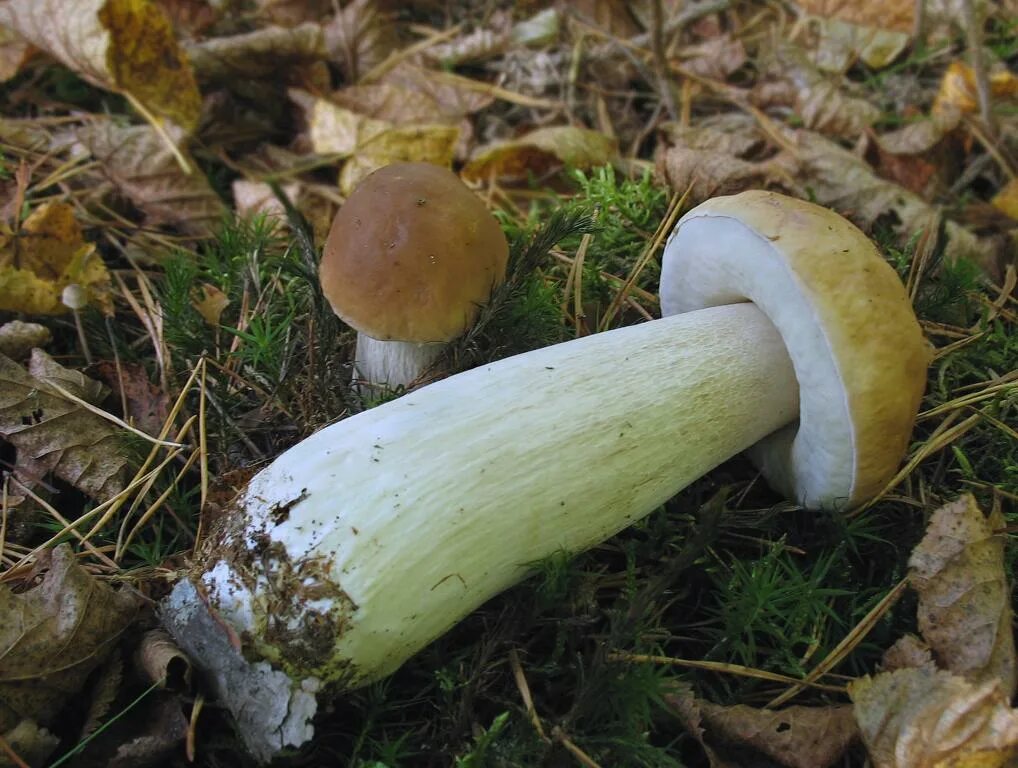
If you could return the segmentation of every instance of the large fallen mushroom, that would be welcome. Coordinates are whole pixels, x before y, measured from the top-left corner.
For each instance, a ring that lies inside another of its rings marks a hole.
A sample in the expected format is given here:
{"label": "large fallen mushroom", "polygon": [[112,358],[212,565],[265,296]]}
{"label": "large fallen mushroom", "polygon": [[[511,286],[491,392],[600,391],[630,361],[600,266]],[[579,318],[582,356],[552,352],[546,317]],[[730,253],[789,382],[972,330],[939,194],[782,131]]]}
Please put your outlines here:
{"label": "large fallen mushroom", "polygon": [[491,596],[526,577],[533,563],[557,551],[589,548],[646,515],[690,482],[746,448],[772,484],[800,504],[821,509],[847,508],[866,501],[890,479],[904,452],[925,383],[927,348],[900,281],[867,238],[846,220],[821,207],[770,193],[749,192],[707,202],[682,217],[665,250],[661,291],[664,319],[559,344],[462,373],[325,428],[284,453],[250,482],[219,529],[205,539],[190,577],[179,582],[164,607],[164,621],[184,648],[204,665],[251,751],[262,758],[310,739],[319,688],[351,689],[387,675]]}

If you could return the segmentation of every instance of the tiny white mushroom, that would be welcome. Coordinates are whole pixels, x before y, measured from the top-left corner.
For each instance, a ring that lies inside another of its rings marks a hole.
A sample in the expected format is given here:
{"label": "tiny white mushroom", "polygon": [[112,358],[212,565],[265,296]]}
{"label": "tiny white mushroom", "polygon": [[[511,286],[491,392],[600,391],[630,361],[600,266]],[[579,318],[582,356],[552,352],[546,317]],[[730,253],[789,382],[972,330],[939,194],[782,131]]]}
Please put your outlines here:
{"label": "tiny white mushroom", "polygon": [[[753,446],[766,474],[791,497],[811,506],[836,507],[859,503],[878,490],[897,468],[925,382],[926,348],[901,284],[867,238],[842,218],[817,206],[767,193],[747,193],[706,203],[683,217],[667,247],[662,279],[662,306],[682,314],[549,347],[459,374],[324,429],[286,452],[250,482],[225,525],[205,542],[193,577],[220,618],[239,634],[250,657],[266,659],[292,677],[294,695],[304,696],[311,680],[352,689],[388,674],[484,601],[528,575],[533,563],[561,549],[576,551],[594,545],[646,515],[686,485],[735,454]],[[195,639],[168,609],[164,618],[185,649]],[[192,586],[187,582],[176,590],[178,605]],[[265,731],[244,736],[263,740]]]}

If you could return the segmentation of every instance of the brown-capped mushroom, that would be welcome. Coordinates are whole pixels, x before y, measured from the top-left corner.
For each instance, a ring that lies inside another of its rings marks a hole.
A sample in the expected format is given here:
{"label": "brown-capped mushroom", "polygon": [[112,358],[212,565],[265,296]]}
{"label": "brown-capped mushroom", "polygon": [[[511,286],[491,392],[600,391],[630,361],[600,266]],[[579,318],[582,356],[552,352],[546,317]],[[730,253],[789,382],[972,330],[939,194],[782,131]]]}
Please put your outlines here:
{"label": "brown-capped mushroom", "polygon": [[358,331],[355,364],[358,378],[368,384],[393,389],[412,385],[440,354],[443,345],[468,329],[495,286],[504,278],[509,248],[501,228],[481,200],[448,169],[424,163],[398,163],[377,170],[360,183],[337,214],[326,243],[320,268],[321,288],[338,316]]}

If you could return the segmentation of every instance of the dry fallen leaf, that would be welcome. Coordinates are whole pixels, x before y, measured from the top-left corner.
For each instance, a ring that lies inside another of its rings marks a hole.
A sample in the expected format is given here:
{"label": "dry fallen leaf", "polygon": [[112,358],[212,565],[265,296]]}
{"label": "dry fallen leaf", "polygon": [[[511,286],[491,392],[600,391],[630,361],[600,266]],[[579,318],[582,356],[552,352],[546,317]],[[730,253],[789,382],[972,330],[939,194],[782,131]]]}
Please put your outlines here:
{"label": "dry fallen leaf", "polygon": [[[325,240],[340,202],[335,186],[302,181],[296,181],[279,186],[282,192],[310,226],[315,242],[321,244]],[[290,226],[283,207],[267,183],[243,179],[233,181],[232,189],[236,213],[240,216],[252,216],[261,215],[274,222],[284,226]],[[249,170],[256,176],[271,172],[278,167],[285,173],[288,166],[277,166],[275,161],[282,159],[271,156],[256,157],[250,154],[245,160],[254,162]]]}
{"label": "dry fallen leaf", "polygon": [[330,59],[338,64],[343,72],[346,82],[355,83],[382,62],[395,49],[397,44],[395,32],[389,18],[379,10],[374,0],[352,0],[324,26],[325,43]]}
{"label": "dry fallen leaf", "polygon": [[380,148],[388,147],[412,159],[448,166],[452,159],[451,148],[458,132],[457,127],[441,123],[399,125],[392,121],[372,118],[338,105],[330,100],[310,97],[296,90],[290,94],[304,110],[307,116],[312,147],[316,153],[358,157],[363,154],[385,154]]}
{"label": "dry fallen leaf", "polygon": [[149,125],[121,126],[108,119],[94,119],[80,129],[77,136],[100,163],[105,174],[130,201],[145,214],[147,225],[174,224],[186,233],[198,236],[207,236],[213,233],[224,217],[227,210],[204,176],[198,171],[188,174],[182,171],[172,153]]}
{"label": "dry fallen leaf", "polygon": [[11,29],[4,27],[0,27],[0,82],[5,82],[19,73],[21,69],[31,56],[32,50],[31,45]]}
{"label": "dry fallen leaf", "polygon": [[93,244],[85,242],[71,206],[60,202],[47,202],[34,210],[16,233],[0,230],[0,309],[33,314],[61,314],[71,311],[61,301],[63,291],[68,285],[76,284],[85,288],[90,299],[108,315],[112,315],[112,301],[110,297],[110,277]]}
{"label": "dry fallen leaf", "polygon": [[43,325],[15,320],[0,326],[0,353],[14,360],[20,360],[27,357],[32,348],[46,346],[52,338],[51,332]]}
{"label": "dry fallen leaf", "polygon": [[689,189],[688,205],[694,205],[715,196],[733,194],[748,188],[765,188],[784,178],[784,170],[780,164],[770,161],[750,162],[731,155],[709,152],[686,146],[675,146],[658,153],[656,171],[676,192],[683,194]]}
{"label": "dry fallen leaf", "polygon": [[[239,216],[246,217],[262,215],[270,219],[285,220],[285,210],[282,204],[275,196],[269,184],[245,179],[237,179],[231,185],[234,201],[235,210]],[[298,182],[281,186],[281,190],[291,204],[296,204],[298,192],[300,186]]]}
{"label": "dry fallen leaf", "polygon": [[333,8],[332,0],[256,0],[255,4],[258,8],[259,15],[277,24],[284,26],[295,26],[306,21],[316,21],[325,17]]}
{"label": "dry fallen leaf", "polygon": [[729,112],[705,117],[694,125],[684,126],[678,123],[667,123],[661,126],[661,130],[668,139],[667,144],[684,147],[714,154],[722,154],[749,160],[750,153],[762,147],[767,140],[752,116],[741,112]]}
{"label": "dry fallen leaf", "polygon": [[[932,110],[934,114],[957,110],[964,113],[972,113],[978,111],[979,105],[974,72],[971,67],[961,61],[955,60],[949,65],[944,74]],[[1013,99],[1018,98],[1018,76],[1008,71],[993,71],[989,76],[989,83],[992,97],[996,99],[1008,98]]]}
{"label": "dry fallen leaf", "polygon": [[702,77],[719,80],[723,80],[741,68],[747,61],[746,50],[741,40],[729,34],[715,36],[698,44],[684,47],[680,52],[684,69]]}
{"label": "dry fallen leaf", "polygon": [[811,19],[816,36],[816,45],[811,57],[822,71],[844,73],[858,57],[872,68],[879,69],[885,67],[898,57],[909,43],[914,24],[914,0],[892,0],[882,3],[861,3],[856,0],[799,0],[798,4]]}
{"label": "dry fallen leaf", "polygon": [[825,18],[835,18],[858,25],[907,33],[911,33],[914,25],[914,0],[886,0],[880,3],[867,3],[856,0],[797,0],[797,4],[808,14]]}
{"label": "dry fallen leaf", "polygon": [[207,323],[214,327],[218,326],[222,313],[230,302],[226,294],[215,285],[205,282],[192,288],[191,297],[192,305]]}
{"label": "dry fallen leaf", "polygon": [[18,450],[14,474],[20,481],[29,485],[50,472],[95,499],[103,501],[118,493],[124,486],[126,462],[121,456],[119,431],[113,424],[65,397],[50,385],[51,381],[80,398],[93,403],[98,402],[103,392],[102,385],[73,370],[65,369],[40,350],[34,349],[28,371],[7,357],[0,355],[0,435]]}
{"label": "dry fallen leaf", "polygon": [[166,764],[174,754],[180,752],[188,731],[189,724],[183,713],[183,705],[177,694],[159,693],[145,703],[143,712],[138,713],[137,721],[141,724],[142,733],[118,745],[115,752],[105,764],[109,768],[157,768]]}
{"label": "dry fallen leaf", "polygon": [[993,206],[1013,219],[1018,220],[1018,178],[1014,178],[1009,181],[993,198],[991,202]]}
{"label": "dry fallen leaf", "polygon": [[247,33],[224,37],[216,37],[187,45],[186,50],[196,76],[203,82],[227,83],[233,78],[259,79],[272,75],[278,78],[285,68],[292,65],[326,58],[324,34],[320,25],[308,22],[295,27],[268,26]]}
{"label": "dry fallen leaf", "polygon": [[78,0],[70,4],[60,0],[8,0],[0,6],[0,22],[98,87],[125,94],[152,115],[169,119],[189,133],[196,126],[200,109],[200,97],[189,63],[177,44],[169,19],[159,5],[148,0]]}
{"label": "dry fallen leaf", "polygon": [[933,209],[916,195],[889,181],[879,178],[863,159],[828,139],[807,131],[788,132],[795,140],[795,158],[800,165],[802,183],[809,186],[819,204],[831,207],[846,215],[866,231],[881,217],[892,214],[898,218],[901,232],[907,237],[924,227]]}
{"label": "dry fallen leaf", "polygon": [[113,651],[93,674],[87,712],[79,733],[80,740],[94,733],[103,723],[115,701],[123,683],[124,661],[120,649],[115,647]]}
{"label": "dry fallen leaf", "polygon": [[396,162],[424,162],[447,167],[451,166],[459,133],[458,126],[439,123],[400,125],[387,121],[367,117],[322,98],[316,98],[299,91],[291,91],[291,96],[306,113],[313,150],[320,154],[334,154],[347,159],[340,173],[340,191],[347,196],[362,178],[382,166]]}
{"label": "dry fallen leaf", "polygon": [[934,512],[923,541],[914,549],[910,559],[910,580],[919,597],[918,616],[920,629],[941,667],[973,682],[996,681],[1008,697],[1014,693],[1016,685],[1015,650],[1011,593],[1005,572],[1003,534],[993,532],[1005,528],[1004,516],[996,509],[987,519],[969,493]]}
{"label": "dry fallen leaf", "polygon": [[938,192],[955,177],[964,158],[956,131],[960,123],[960,113],[956,110],[950,110],[910,124],[876,137],[877,166],[881,175],[920,195],[925,199],[934,199]]}
{"label": "dry fallen leaf", "polygon": [[[395,86],[405,92],[410,91],[426,97],[434,104],[435,117],[440,117],[442,122],[454,123],[466,116],[477,112],[491,105],[494,99],[487,91],[469,87],[472,81],[444,77],[439,73],[415,65],[404,61],[386,73],[381,83]],[[399,113],[387,116],[380,114],[373,116],[400,122]]]}
{"label": "dry fallen leaf", "polygon": [[396,162],[424,162],[445,167],[451,166],[459,136],[459,129],[455,126],[431,124],[415,126],[393,127],[365,141],[351,159],[345,163],[340,173],[339,184],[341,193],[347,197],[362,179],[379,168]]}
{"label": "dry fallen leaf", "polygon": [[819,707],[792,706],[781,710],[764,710],[742,705],[723,707],[695,697],[688,692],[666,697],[669,705],[684,713],[683,718],[688,720],[690,712],[697,712],[702,738],[697,738],[718,747],[726,742],[751,747],[790,768],[823,768],[836,763],[856,738],[858,733],[850,705]]}
{"label": "dry fallen leaf", "polygon": [[151,382],[149,373],[142,364],[123,362],[99,361],[95,366],[96,375],[113,391],[114,398],[127,404],[124,418],[128,423],[151,435],[158,435],[166,420],[170,405],[168,395]]}
{"label": "dry fallen leaf", "polygon": [[564,7],[571,13],[594,24],[602,30],[615,37],[622,38],[630,38],[641,31],[632,12],[632,4],[621,0],[561,0],[559,5]]}
{"label": "dry fallen leaf", "polygon": [[915,668],[922,668],[935,669],[936,667],[930,648],[921,638],[911,634],[906,634],[900,638],[889,648],[885,652],[882,659],[882,666],[885,671],[893,671],[898,669]]}
{"label": "dry fallen leaf", "polygon": [[784,104],[793,108],[805,127],[827,135],[853,139],[880,117],[880,109],[865,99],[850,95],[845,89],[846,85],[843,78],[833,78],[820,72],[798,47],[783,41],[774,47],[767,65],[768,81],[753,89],[753,101],[763,109]]}
{"label": "dry fallen leaf", "polygon": [[[780,129],[782,134],[794,143],[794,148],[787,156],[788,164],[795,169],[797,183],[810,192],[817,203],[833,208],[867,232],[880,217],[895,216],[899,223],[894,227],[903,240],[926,228],[940,217],[938,209],[927,203],[917,195],[890,181],[880,178],[863,159],[822,136],[804,130],[792,131]],[[949,220],[945,224],[944,258],[949,261],[965,258],[971,259],[993,277],[999,269],[997,246],[990,239],[981,239],[963,226]]]}
{"label": "dry fallen leaf", "polygon": [[141,670],[151,683],[160,683],[161,687],[185,691],[190,687],[192,672],[190,660],[165,629],[157,628],[148,631],[144,634],[135,653],[135,666]]}
{"label": "dry fallen leaf", "polygon": [[91,672],[105,659],[136,614],[137,602],[126,590],[118,591],[92,576],[76,562],[75,556],[67,544],[51,551],[48,570],[41,582],[17,594],[8,584],[0,584],[0,613],[5,619],[0,625],[0,733],[26,720],[48,727],[63,707],[80,692]]}
{"label": "dry fallen leaf", "polygon": [[700,744],[707,756],[711,768],[742,768],[728,761],[714,750],[706,738],[703,720],[703,713],[699,705],[700,701],[692,693],[692,689],[687,685],[679,683],[676,687],[678,693],[664,697],[666,702],[678,719],[683,728]]}
{"label": "dry fallen leaf", "polygon": [[482,61],[493,58],[505,52],[512,42],[510,14],[495,10],[485,27],[475,29],[451,40],[428,47],[423,53],[425,58],[444,67],[451,68],[465,63]]}
{"label": "dry fallen leaf", "polygon": [[997,681],[974,684],[947,671],[922,668],[902,670],[859,679],[848,684],[859,728],[875,768],[1009,768],[1018,760],[1018,710],[1010,709],[1008,700]]}
{"label": "dry fallen leaf", "polygon": [[[16,755],[29,766],[44,765],[47,759],[56,748],[60,742],[59,738],[46,729],[39,726],[33,721],[25,719],[20,721],[16,726],[6,732],[0,734]],[[0,768],[21,768],[8,759],[4,753],[0,750]]]}
{"label": "dry fallen leaf", "polygon": [[537,129],[517,139],[481,147],[463,169],[463,177],[473,180],[485,180],[492,176],[504,181],[519,181],[527,179],[529,175],[543,175],[564,165],[581,169],[585,169],[609,163],[618,155],[618,145],[616,140],[599,132],[574,126],[557,126]]}

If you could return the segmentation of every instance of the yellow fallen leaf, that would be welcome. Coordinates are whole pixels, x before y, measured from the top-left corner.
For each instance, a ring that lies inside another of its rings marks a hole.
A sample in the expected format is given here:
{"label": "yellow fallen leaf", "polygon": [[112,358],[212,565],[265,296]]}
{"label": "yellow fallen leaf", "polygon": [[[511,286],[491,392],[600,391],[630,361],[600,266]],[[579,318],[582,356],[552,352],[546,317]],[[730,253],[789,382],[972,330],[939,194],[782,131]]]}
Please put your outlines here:
{"label": "yellow fallen leaf", "polygon": [[1011,218],[1018,220],[1018,178],[1010,180],[994,197],[991,201],[993,205]]}
{"label": "yellow fallen leaf", "polygon": [[320,154],[352,155],[361,145],[381,134],[393,124],[386,121],[370,118],[335,104],[325,99],[317,98],[311,101],[302,93],[290,93],[308,116],[309,130],[313,151]]}
{"label": "yellow fallen leaf", "polygon": [[291,91],[291,96],[305,112],[308,117],[310,137],[314,151],[320,154],[334,154],[349,159],[342,168],[339,181],[341,193],[348,194],[364,176],[385,165],[396,162],[425,162],[446,167],[451,165],[459,133],[458,126],[441,123],[431,123],[404,126],[366,116],[340,106],[326,99],[314,98],[303,92]]}
{"label": "yellow fallen leaf", "polygon": [[200,109],[200,97],[190,65],[178,45],[170,22],[161,6],[149,0],[76,0],[72,4],[62,0],[8,0],[0,5],[0,22],[98,87],[124,94],[153,116],[169,119],[189,133],[196,126]]}
{"label": "yellow fallen leaf", "polygon": [[[933,105],[933,113],[942,113],[953,109],[968,113],[977,111],[979,107],[974,73],[971,67],[964,63],[956,60],[949,65],[941,81],[940,88]],[[989,82],[992,98],[1018,98],[1018,76],[1008,71],[999,71],[989,74]]]}
{"label": "yellow fallen leaf", "polygon": [[68,285],[77,284],[86,289],[89,299],[100,307],[106,315],[112,315],[112,302],[110,296],[110,277],[93,244],[85,242],[71,206],[58,202],[48,202],[39,207],[27,218],[19,232],[0,232],[0,309],[35,314],[62,314],[70,311],[61,301],[62,292]]}
{"label": "yellow fallen leaf", "polygon": [[375,170],[395,162],[424,162],[444,167],[451,166],[459,133],[459,127],[441,124],[428,124],[416,126],[394,126],[377,135],[359,147],[357,152],[342,168],[339,185],[342,194],[349,195],[360,180]]}
{"label": "yellow fallen leaf", "polygon": [[224,292],[217,287],[209,283],[203,283],[193,289],[191,295],[191,300],[194,307],[207,323],[213,327],[218,326],[222,313],[231,301]]}
{"label": "yellow fallen leaf", "polygon": [[501,179],[522,180],[532,174],[540,175],[562,165],[584,169],[609,163],[618,153],[617,140],[599,132],[574,126],[556,126],[538,129],[517,139],[480,148],[463,170],[463,177],[474,180],[483,180],[492,175]]}

